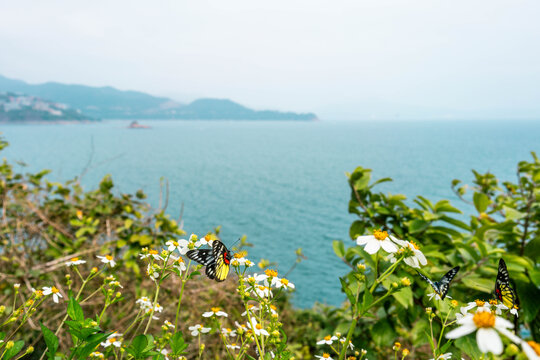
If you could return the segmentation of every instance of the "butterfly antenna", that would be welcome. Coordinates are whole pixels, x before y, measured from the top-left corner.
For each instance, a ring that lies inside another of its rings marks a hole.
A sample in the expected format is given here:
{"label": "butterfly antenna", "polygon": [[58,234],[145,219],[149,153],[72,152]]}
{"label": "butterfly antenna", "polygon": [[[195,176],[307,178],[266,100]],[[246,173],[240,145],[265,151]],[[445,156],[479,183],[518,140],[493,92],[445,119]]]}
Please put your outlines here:
{"label": "butterfly antenna", "polygon": [[235,241],[229,248],[232,249],[240,240],[241,242],[241,238],[242,237],[238,238],[239,239]]}

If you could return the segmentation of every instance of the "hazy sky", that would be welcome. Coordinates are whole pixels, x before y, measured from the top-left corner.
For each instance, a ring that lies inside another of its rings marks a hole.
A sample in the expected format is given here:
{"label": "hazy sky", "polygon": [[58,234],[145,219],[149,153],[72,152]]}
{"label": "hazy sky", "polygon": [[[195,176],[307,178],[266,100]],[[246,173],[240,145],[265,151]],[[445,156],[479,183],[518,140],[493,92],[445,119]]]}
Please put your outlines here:
{"label": "hazy sky", "polygon": [[465,112],[490,114],[515,109],[523,114],[540,115],[540,1],[409,0],[337,1],[302,0],[128,1],[111,0],[101,1],[10,1],[0,0],[0,74],[34,83],[52,81],[139,90],[186,101],[199,97],[227,97],[251,107],[316,112],[327,118],[364,116],[386,110],[400,112],[409,109],[433,109],[437,113],[451,114]]}

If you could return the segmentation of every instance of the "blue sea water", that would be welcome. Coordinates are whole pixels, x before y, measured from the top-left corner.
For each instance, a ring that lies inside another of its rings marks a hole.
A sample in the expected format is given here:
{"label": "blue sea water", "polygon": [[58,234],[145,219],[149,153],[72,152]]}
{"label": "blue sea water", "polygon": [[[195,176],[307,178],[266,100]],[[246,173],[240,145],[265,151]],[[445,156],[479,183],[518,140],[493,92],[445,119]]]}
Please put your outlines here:
{"label": "blue sea water", "polygon": [[380,187],[385,191],[406,194],[410,199],[419,194],[434,200],[448,198],[461,208],[467,207],[457,199],[450,189],[450,180],[458,178],[470,183],[472,178],[471,168],[483,172],[489,171],[506,180],[515,180],[517,161],[531,159],[529,151],[540,151],[540,122],[440,121],[312,122],[184,121],[147,121],[153,128],[148,130],[127,130],[128,121],[106,121],[95,124],[57,125],[2,125],[0,130],[11,145],[2,153],[9,161],[25,161],[29,172],[46,168],[53,170],[50,180],[67,180],[79,175],[91,161],[82,183],[89,189],[94,188],[105,174],[112,174],[118,192],[133,192],[141,188],[149,194],[149,202],[158,205],[160,177],[165,177],[170,183],[169,213],[177,218],[184,203],[184,228],[189,233],[203,234],[221,224],[223,240],[230,245],[244,233],[255,246],[248,256],[255,261],[263,257],[279,263],[278,269],[284,273],[294,264],[295,248],[302,247],[308,259],[300,264],[289,277],[298,287],[293,299],[298,307],[310,307],[315,301],[336,305],[343,301],[338,276],[346,272],[346,267],[334,256],[331,244],[334,239],[348,239],[348,227],[355,217],[347,213],[349,194],[345,173],[360,165],[372,169],[374,178],[391,177],[395,180]]}

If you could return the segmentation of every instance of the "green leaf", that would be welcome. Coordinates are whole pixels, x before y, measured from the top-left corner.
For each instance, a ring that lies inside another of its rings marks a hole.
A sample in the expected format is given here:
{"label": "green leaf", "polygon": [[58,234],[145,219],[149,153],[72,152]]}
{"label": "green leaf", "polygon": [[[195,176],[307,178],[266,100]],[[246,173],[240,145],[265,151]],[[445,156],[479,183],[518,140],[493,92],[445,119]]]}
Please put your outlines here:
{"label": "green leaf", "polygon": [[351,239],[355,240],[357,237],[363,235],[365,231],[365,226],[366,226],[365,222],[360,220],[355,220],[350,227],[349,234]]}
{"label": "green leaf", "polygon": [[345,250],[343,242],[339,240],[334,240],[332,244],[334,252],[338,257],[343,258],[345,255]]}
{"label": "green leaf", "polygon": [[387,347],[391,345],[396,338],[396,334],[394,330],[392,325],[385,319],[381,319],[372,327],[371,331],[373,339],[376,345],[380,347]]}
{"label": "green leaf", "polygon": [[352,306],[354,306],[356,301],[355,297],[345,279],[340,277],[340,281],[342,286],[342,290],[344,291]]}
{"label": "green leaf", "polygon": [[23,340],[19,340],[14,343],[13,347],[10,347],[12,348],[6,350],[3,357],[2,356],[2,360],[8,360],[15,356],[20,352],[24,345],[24,341]]}
{"label": "green leaf", "polygon": [[142,334],[137,336],[132,340],[132,341],[128,348],[126,350],[128,353],[136,358],[140,358],[143,354],[145,350],[148,345],[148,340],[146,335]]}
{"label": "green leaf", "polygon": [[533,321],[536,317],[540,310],[540,301],[537,300],[540,298],[540,289],[530,282],[529,283],[521,282],[516,281],[516,289],[518,297],[520,301],[520,309],[519,311],[523,313],[523,320],[528,323]]}
{"label": "green leaf", "polygon": [[408,224],[409,232],[412,234],[424,231],[429,226],[429,222],[423,221],[425,220],[416,219],[411,221]]}
{"label": "green leaf", "polygon": [[526,215],[526,213],[523,213],[515,209],[505,206],[503,206],[503,210],[505,214],[505,219],[511,221],[518,220],[524,218]]}
{"label": "green leaf", "polygon": [[475,337],[475,334],[470,334],[466,336],[461,337],[456,340],[454,344],[466,354],[473,359],[478,359],[483,355],[478,348]]}
{"label": "green leaf", "polygon": [[410,287],[405,287],[396,292],[392,293],[392,296],[406,309],[410,306],[414,305],[413,304],[413,295],[412,291]]}
{"label": "green leaf", "polygon": [[176,332],[171,338],[169,341],[170,346],[172,351],[171,355],[177,356],[182,355],[187,353],[183,351],[189,346],[184,341],[183,337],[182,332]]}
{"label": "green leaf", "polygon": [[84,321],[84,316],[83,311],[80,305],[73,296],[70,296],[68,303],[68,307],[67,312],[69,316],[72,320],[80,321]]}
{"label": "green leaf", "polygon": [[467,286],[469,288],[473,289],[487,293],[492,293],[494,288],[494,280],[492,279],[488,279],[482,278],[478,276],[471,275],[471,276],[464,277],[462,280],[463,284]]}
{"label": "green leaf", "polygon": [[48,351],[47,354],[49,360],[53,360],[55,359],[55,355],[59,345],[59,341],[57,336],[50,330],[44,325],[40,323],[45,342],[47,346]]}
{"label": "green leaf", "polygon": [[490,204],[490,200],[489,198],[486,194],[478,192],[475,192],[473,196],[473,200],[475,207],[479,213],[482,213],[486,211],[489,204]]}

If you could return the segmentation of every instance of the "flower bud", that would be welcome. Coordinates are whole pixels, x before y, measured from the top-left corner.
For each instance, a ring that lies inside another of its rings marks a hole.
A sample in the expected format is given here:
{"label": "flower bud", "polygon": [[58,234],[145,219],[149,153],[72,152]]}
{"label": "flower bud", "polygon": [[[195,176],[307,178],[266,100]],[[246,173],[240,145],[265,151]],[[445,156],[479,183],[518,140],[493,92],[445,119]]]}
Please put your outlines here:
{"label": "flower bud", "polygon": [[1,305],[0,308],[0,315],[3,315],[6,309],[7,308],[3,305]]}
{"label": "flower bud", "polygon": [[409,278],[405,277],[403,277],[400,281],[402,286],[410,286],[411,284],[411,282]]}
{"label": "flower bud", "polygon": [[505,356],[506,354],[509,358],[510,357],[517,355],[520,352],[519,347],[512,343],[506,347],[505,352]]}
{"label": "flower bud", "polygon": [[394,351],[398,351],[401,347],[401,344],[399,342],[395,342],[393,348]]}
{"label": "flower bud", "polygon": [[392,288],[398,288],[399,286],[400,285],[396,282],[394,282],[391,284]]}
{"label": "flower bud", "polygon": [[405,348],[406,349],[403,349],[402,353],[403,357],[404,357],[408,356],[410,352],[409,350]]}
{"label": "flower bud", "polygon": [[426,308],[425,310],[428,315],[432,313],[432,308],[430,307]]}
{"label": "flower bud", "polygon": [[12,341],[8,341],[6,345],[6,349],[8,350],[12,348],[13,348],[14,344],[14,342]]}
{"label": "flower bud", "polygon": [[360,263],[359,263],[355,266],[357,266],[357,269],[358,271],[363,273],[366,269],[366,266],[364,264]]}
{"label": "flower bud", "polygon": [[93,267],[91,270],[91,273],[94,274],[98,272],[98,268],[97,267]]}

